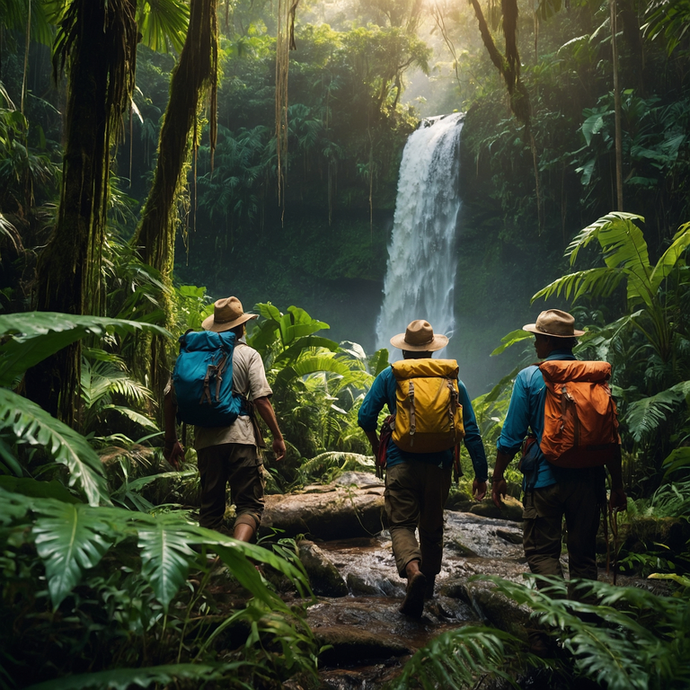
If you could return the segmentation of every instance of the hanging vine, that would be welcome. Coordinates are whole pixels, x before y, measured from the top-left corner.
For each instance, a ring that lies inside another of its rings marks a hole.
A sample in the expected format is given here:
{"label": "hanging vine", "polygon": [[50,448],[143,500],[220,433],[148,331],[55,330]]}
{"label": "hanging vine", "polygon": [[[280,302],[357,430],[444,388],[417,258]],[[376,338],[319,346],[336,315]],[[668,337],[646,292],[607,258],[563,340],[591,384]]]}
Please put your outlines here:
{"label": "hanging vine", "polygon": [[288,86],[289,50],[296,50],[296,45],[294,37],[294,23],[299,0],[278,0],[278,20],[276,42],[276,76],[275,99],[276,146],[277,162],[277,185],[278,203],[282,209],[281,220],[284,216],[285,204],[285,189],[287,173],[288,139]]}

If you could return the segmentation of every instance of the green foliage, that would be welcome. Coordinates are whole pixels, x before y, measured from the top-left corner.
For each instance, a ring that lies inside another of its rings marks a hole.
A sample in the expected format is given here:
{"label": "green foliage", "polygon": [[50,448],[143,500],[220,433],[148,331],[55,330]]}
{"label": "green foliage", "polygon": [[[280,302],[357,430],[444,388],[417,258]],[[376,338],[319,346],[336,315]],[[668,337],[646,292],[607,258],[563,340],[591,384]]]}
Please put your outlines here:
{"label": "green foliage", "polygon": [[457,690],[474,687],[479,677],[501,678],[514,687],[519,687],[511,678],[509,669],[514,668],[521,643],[519,639],[507,633],[493,628],[473,626],[464,626],[452,631],[444,632],[415,654],[405,666],[402,674],[389,687],[399,690],[416,687],[420,687],[426,690],[441,687]]}
{"label": "green foliage", "polygon": [[[241,676],[233,680],[237,687],[252,687],[251,675],[268,679],[298,672],[313,673],[315,658],[314,638],[299,616],[270,589],[252,563],[259,562],[289,578],[301,596],[309,595],[308,581],[302,567],[285,558],[285,548],[278,554],[258,546],[242,543],[191,523],[181,514],[160,512],[154,515],[60,501],[46,496],[37,498],[0,489],[0,519],[3,556],[0,561],[4,574],[0,612],[5,621],[12,616],[15,628],[2,634],[2,665],[14,670],[29,662],[35,666],[24,670],[26,680],[86,672],[98,658],[99,665],[121,667],[112,677],[113,688],[135,680],[137,671],[122,666],[143,667],[138,673],[143,683],[169,677],[214,679],[235,670]],[[234,581],[254,597],[245,608],[223,617],[206,588],[215,569],[205,554],[213,550],[231,574],[227,586]],[[218,665],[214,651],[224,629],[244,630],[245,650],[240,657]],[[72,651],[61,658],[50,653],[39,664],[32,657],[43,645],[35,646],[61,612],[70,612],[72,623],[67,628],[52,631],[55,647]],[[287,663],[274,663],[268,650],[274,643],[292,646]],[[102,681],[104,676],[90,673],[73,679],[78,687],[88,687]],[[44,588],[46,577],[52,610],[42,613],[45,603],[39,591]],[[187,579],[191,567],[202,580],[195,585]],[[147,668],[153,658],[170,666]],[[186,663],[200,663],[195,672]]]}
{"label": "green foliage", "polygon": [[[586,604],[566,598],[566,583],[554,579],[539,578],[550,585],[545,589],[539,590],[485,575],[495,585],[495,589],[518,603],[529,606],[540,623],[555,631],[564,647],[573,657],[578,675],[605,684],[611,690],[648,690],[685,687],[690,680],[690,671],[685,660],[690,652],[689,643],[685,631],[690,613],[690,590],[683,586],[675,596],[659,596],[643,589],[611,586],[605,583],[584,581],[577,586],[580,591],[596,598],[597,605]],[[596,626],[584,620],[598,620]]]}

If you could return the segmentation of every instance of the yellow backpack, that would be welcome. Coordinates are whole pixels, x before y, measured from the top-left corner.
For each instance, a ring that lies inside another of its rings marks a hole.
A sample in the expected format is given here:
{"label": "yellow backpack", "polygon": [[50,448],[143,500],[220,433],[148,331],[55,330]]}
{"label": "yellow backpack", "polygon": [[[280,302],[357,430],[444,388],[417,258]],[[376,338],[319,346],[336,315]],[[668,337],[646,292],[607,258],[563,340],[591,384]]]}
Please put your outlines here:
{"label": "yellow backpack", "polygon": [[392,440],[402,450],[415,453],[437,452],[450,449],[460,443],[464,436],[462,405],[459,402],[458,383],[458,366],[456,360],[449,360],[425,358],[404,360],[391,364],[396,381],[396,408],[394,428],[392,432]]}

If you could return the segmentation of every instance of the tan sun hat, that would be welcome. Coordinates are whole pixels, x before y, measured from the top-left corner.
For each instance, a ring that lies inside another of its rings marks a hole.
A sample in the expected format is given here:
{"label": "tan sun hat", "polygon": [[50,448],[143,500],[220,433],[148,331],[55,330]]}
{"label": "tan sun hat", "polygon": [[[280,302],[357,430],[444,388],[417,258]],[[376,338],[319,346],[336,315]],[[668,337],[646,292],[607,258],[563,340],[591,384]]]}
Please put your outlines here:
{"label": "tan sun hat", "polygon": [[209,331],[220,332],[226,331],[236,327],[244,323],[249,320],[257,318],[258,314],[245,313],[239,299],[233,296],[217,300],[214,304],[214,314],[206,318],[202,323],[202,328]]}
{"label": "tan sun hat", "polygon": [[402,350],[415,351],[436,351],[441,349],[447,345],[449,339],[444,335],[434,334],[432,326],[425,320],[413,320],[407,327],[405,333],[398,334],[390,339],[391,345]]}
{"label": "tan sun hat", "polygon": [[523,330],[537,334],[560,338],[569,338],[582,336],[585,332],[574,328],[574,317],[569,313],[556,309],[550,309],[541,312],[534,323],[523,326]]}

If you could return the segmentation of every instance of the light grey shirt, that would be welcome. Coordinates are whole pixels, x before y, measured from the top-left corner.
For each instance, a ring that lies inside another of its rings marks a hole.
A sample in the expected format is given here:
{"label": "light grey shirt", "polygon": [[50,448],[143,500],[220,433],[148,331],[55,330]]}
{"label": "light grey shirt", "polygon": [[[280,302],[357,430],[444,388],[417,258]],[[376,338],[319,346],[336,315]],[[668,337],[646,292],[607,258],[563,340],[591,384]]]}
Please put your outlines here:
{"label": "light grey shirt", "polygon": [[[251,401],[263,397],[272,395],[272,391],[266,377],[263,362],[259,353],[241,340],[237,342],[233,355],[233,391],[244,395]],[[209,446],[233,443],[256,445],[256,441],[253,427],[250,417],[241,415],[232,425],[225,427],[203,427],[195,426],[195,448],[198,450]]]}

